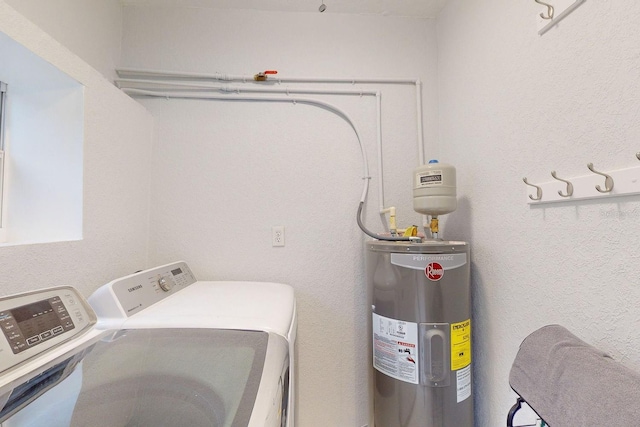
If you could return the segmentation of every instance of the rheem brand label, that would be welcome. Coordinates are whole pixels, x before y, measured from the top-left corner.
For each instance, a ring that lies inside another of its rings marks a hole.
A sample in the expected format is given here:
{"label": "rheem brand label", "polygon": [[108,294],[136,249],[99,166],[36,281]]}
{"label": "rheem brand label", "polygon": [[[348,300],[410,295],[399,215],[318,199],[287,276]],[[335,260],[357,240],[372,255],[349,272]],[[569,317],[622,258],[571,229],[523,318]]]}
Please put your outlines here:
{"label": "rheem brand label", "polygon": [[440,263],[432,262],[426,265],[425,274],[429,280],[434,281],[439,281],[444,275],[444,269]]}

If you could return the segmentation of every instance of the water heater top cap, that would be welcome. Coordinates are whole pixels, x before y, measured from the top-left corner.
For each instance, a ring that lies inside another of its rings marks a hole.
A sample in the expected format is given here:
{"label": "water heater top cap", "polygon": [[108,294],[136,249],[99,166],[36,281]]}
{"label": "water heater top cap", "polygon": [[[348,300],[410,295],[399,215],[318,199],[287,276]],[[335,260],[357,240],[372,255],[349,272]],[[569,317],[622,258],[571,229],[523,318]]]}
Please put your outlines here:
{"label": "water heater top cap", "polygon": [[440,163],[436,160],[432,160],[427,164],[416,168],[413,173],[414,177],[413,190],[413,206],[415,211],[421,214],[434,216],[446,214],[455,211],[457,207],[456,186],[456,172],[454,166],[444,163]]}

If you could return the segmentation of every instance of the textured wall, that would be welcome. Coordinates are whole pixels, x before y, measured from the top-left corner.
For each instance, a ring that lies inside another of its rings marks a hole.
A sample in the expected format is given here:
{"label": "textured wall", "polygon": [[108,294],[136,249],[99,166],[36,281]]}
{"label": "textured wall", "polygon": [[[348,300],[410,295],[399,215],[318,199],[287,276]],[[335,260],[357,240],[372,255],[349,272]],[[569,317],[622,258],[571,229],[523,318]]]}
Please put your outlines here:
{"label": "textured wall", "polygon": [[122,8],[120,0],[3,0],[8,4],[41,28],[64,46],[79,56],[107,78],[112,80],[115,76],[115,68],[121,53],[122,25]]}
{"label": "textured wall", "polygon": [[[299,426],[361,426],[369,421],[369,340],[366,328],[369,312],[365,293],[362,236],[354,219],[362,186],[362,167],[356,139],[346,122],[326,110],[306,105],[280,105],[164,100],[143,100],[158,122],[154,153],[150,259],[155,265],[184,257],[202,279],[245,279],[285,282],[295,287],[299,312]],[[357,77],[410,77],[424,80],[426,146],[433,147],[435,116],[435,28],[434,21],[402,18],[309,14],[125,7],[123,65],[132,67],[249,75],[265,69],[276,69],[284,76]],[[385,155],[388,202],[401,208],[399,215],[402,225],[420,220],[411,210],[411,170],[416,164],[415,88],[411,86],[378,88],[383,92]],[[372,176],[377,177],[375,157],[375,103],[372,98],[311,96],[337,104],[351,115],[362,133],[369,156]],[[367,224],[376,231],[383,229],[375,213],[378,205],[375,179],[371,188]],[[285,225],[286,247],[271,248],[271,225]]]}
{"label": "textured wall", "polygon": [[637,29],[640,18],[640,3],[630,0],[586,2],[543,37],[537,35],[536,15],[546,9],[532,1],[489,0],[477,1],[453,0],[438,18],[439,140],[444,159],[458,166],[460,208],[445,221],[449,236],[471,241],[475,321],[474,329],[477,426],[500,426],[514,398],[508,383],[508,372],[522,338],[544,324],[560,323],[587,341],[605,350],[627,365],[640,371],[640,315],[637,308],[640,297],[640,281],[638,277],[640,197],[632,197],[555,205],[540,209],[527,206],[523,175],[533,182],[550,180],[551,169],[566,177],[585,175],[588,161],[605,171],[637,165],[636,154],[640,137],[640,33]]}
{"label": "textured wall", "polygon": [[148,211],[150,156],[153,131],[153,119],[147,111],[107,82],[104,77],[74,55],[6,4],[0,0],[0,30],[11,37],[85,86],[84,157],[84,228],[82,241],[0,247],[0,293],[4,295],[48,286],[73,285],[86,295],[107,281],[147,266]]}

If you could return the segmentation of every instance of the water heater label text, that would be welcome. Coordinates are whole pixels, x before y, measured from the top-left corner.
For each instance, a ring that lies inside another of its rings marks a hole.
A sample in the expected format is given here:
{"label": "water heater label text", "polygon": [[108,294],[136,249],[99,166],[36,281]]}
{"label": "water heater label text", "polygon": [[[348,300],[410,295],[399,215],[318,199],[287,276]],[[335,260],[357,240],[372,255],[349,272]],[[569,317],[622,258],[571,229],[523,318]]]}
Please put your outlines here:
{"label": "water heater label text", "polygon": [[428,276],[427,268],[431,265],[434,270],[436,263],[443,271],[452,270],[461,267],[467,264],[467,253],[447,254],[419,254],[391,253],[391,264],[401,267],[424,271]]}
{"label": "water heater label text", "polygon": [[419,384],[419,365],[420,361],[418,355],[418,324],[389,318],[373,313],[373,363],[375,369],[395,379],[414,384]]}

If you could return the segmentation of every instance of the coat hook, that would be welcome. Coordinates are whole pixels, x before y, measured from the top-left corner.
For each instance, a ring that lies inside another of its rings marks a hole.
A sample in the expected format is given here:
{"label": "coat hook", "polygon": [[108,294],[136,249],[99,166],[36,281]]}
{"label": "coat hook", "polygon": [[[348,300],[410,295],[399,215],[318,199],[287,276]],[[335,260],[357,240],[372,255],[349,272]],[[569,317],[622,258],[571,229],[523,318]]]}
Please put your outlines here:
{"label": "coat hook", "polygon": [[594,170],[593,165],[592,163],[588,163],[587,166],[589,170],[597,174],[605,177],[605,187],[604,191],[600,186],[601,185],[596,185],[596,190],[602,193],[606,193],[611,192],[614,186],[614,182],[612,177],[604,173]]}
{"label": "coat hook", "polygon": [[552,177],[556,179],[565,183],[566,183],[567,188],[566,190],[566,194],[564,194],[560,191],[558,191],[558,194],[562,197],[568,197],[572,196],[573,192],[573,185],[570,181],[557,177],[556,172],[557,171],[552,171],[551,173]]}
{"label": "coat hook", "polygon": [[532,195],[528,195],[531,200],[537,201],[541,199],[542,197],[542,188],[536,185],[529,183],[526,177],[523,178],[524,183],[528,185],[536,188],[536,195],[535,199]]}
{"label": "coat hook", "polygon": [[544,19],[549,20],[553,19],[554,15],[554,8],[551,4],[545,3],[539,0],[534,0],[535,2],[545,6],[547,7],[547,17],[546,15],[545,17],[543,13],[540,13],[540,17]]}
{"label": "coat hook", "polygon": [[640,160],[640,152],[637,152],[636,155],[637,159]]}

